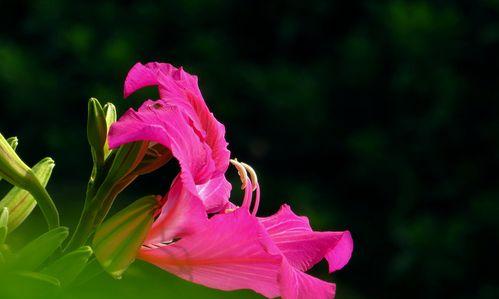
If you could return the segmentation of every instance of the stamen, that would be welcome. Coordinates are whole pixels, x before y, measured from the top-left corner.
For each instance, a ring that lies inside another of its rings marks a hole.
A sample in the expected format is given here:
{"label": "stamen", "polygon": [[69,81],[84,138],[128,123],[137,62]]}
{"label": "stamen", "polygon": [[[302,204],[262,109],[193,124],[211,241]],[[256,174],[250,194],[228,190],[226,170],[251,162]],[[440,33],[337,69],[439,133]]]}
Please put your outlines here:
{"label": "stamen", "polygon": [[248,180],[249,180],[248,175],[246,169],[243,164],[238,161],[236,160],[238,159],[231,159],[230,162],[235,166],[237,170],[239,175],[242,182],[241,190],[243,190],[246,188]]}
{"label": "stamen", "polygon": [[252,184],[250,180],[248,179],[246,188],[245,189],[244,199],[243,200],[242,207],[248,208],[249,211],[251,205],[252,199],[252,192],[253,194],[252,188]]}
{"label": "stamen", "polygon": [[256,185],[255,200],[252,213],[253,216],[256,216],[259,206],[260,202],[260,188],[258,184]]}
{"label": "stamen", "polygon": [[[237,158],[229,161],[235,166],[238,171],[240,178],[243,183],[242,185],[242,189],[245,190],[243,200],[241,207],[245,207],[249,210],[253,201],[253,192],[255,192],[255,196],[253,206],[252,215],[256,215],[259,207],[260,201],[260,189],[257,175],[255,171],[252,167],[245,163],[237,161]],[[251,180],[248,176],[248,171],[251,178]]]}
{"label": "stamen", "polygon": [[249,172],[251,179],[253,187],[253,190],[251,191],[255,191],[257,189],[258,183],[258,179],[256,173],[252,167],[245,163],[241,162],[239,163]]}

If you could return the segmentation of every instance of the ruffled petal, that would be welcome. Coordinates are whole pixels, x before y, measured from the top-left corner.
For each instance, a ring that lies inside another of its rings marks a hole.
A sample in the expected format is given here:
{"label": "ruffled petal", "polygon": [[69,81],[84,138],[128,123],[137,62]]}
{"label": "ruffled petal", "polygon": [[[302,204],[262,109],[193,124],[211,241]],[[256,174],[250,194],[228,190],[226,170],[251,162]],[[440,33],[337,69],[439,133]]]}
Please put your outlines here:
{"label": "ruffled petal", "polygon": [[181,238],[198,231],[203,228],[208,220],[204,205],[197,196],[194,196],[184,188],[181,180],[177,177],[172,184],[171,188],[167,195],[166,200],[162,207],[159,215],[153,224],[144,243],[147,244],[154,244],[166,242],[170,242],[177,238]]}
{"label": "ruffled petal", "polygon": [[325,257],[328,262],[329,266],[329,271],[330,273],[343,268],[347,264],[351,257],[353,250],[353,240],[349,231],[345,231],[335,247],[329,250]]}
{"label": "ruffled petal", "polygon": [[200,141],[198,137],[187,123],[182,114],[181,109],[175,106],[168,105],[160,101],[147,101],[136,111],[130,109],[116,122],[111,126],[109,134],[109,144],[110,148],[115,148],[123,144],[136,141],[151,141],[159,143],[171,150],[174,157],[178,160],[181,167],[181,175],[185,185],[193,194],[197,194],[196,184],[205,184],[211,177],[214,169],[214,164],[211,158],[211,149],[204,143]]}
{"label": "ruffled petal", "polygon": [[302,271],[307,271],[324,258],[328,260],[330,272],[340,269],[349,261],[353,248],[353,242],[349,232],[314,232],[310,226],[308,218],[295,215],[289,206],[283,205],[277,214],[272,216],[263,218],[259,218],[260,223],[265,227],[272,240],[284,255],[292,266]]}
{"label": "ruffled petal", "polygon": [[215,118],[206,105],[198,86],[198,81],[197,77],[186,72],[181,68],[177,68],[169,64],[152,62],[145,65],[138,63],[131,69],[125,81],[125,97],[137,90],[143,87],[148,86],[157,85],[160,93],[160,99],[168,103],[182,107],[183,112],[187,115],[190,120],[190,124],[196,131],[199,136],[209,145],[212,150],[212,157],[220,175],[226,171],[229,164],[230,153],[227,148],[227,143],[225,139],[225,127],[219,122]]}

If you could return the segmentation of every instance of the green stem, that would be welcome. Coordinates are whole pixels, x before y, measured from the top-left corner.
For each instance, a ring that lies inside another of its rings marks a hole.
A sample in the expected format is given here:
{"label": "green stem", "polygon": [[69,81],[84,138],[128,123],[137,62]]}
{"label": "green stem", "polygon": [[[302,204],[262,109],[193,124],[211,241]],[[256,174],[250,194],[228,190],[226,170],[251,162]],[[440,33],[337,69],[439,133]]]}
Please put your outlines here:
{"label": "green stem", "polygon": [[33,180],[31,180],[31,185],[28,191],[32,194],[41,210],[43,214],[50,229],[55,228],[59,226],[59,214],[57,208],[54,203],[52,199],[46,190],[41,184],[33,173]]}

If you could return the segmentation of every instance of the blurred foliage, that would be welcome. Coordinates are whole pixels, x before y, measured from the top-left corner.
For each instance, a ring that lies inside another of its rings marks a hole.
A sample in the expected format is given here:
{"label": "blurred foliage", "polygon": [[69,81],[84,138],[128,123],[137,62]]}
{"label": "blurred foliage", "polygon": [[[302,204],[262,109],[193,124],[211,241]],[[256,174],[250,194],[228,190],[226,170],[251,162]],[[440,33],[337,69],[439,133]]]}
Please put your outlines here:
{"label": "blurred foliage", "polygon": [[[499,17],[499,1],[407,1],[397,0],[375,1],[231,1],[227,0],[139,1],[0,1],[0,130],[4,135],[20,137],[19,151],[32,165],[41,154],[50,154],[57,163],[50,190],[67,215],[76,215],[83,202],[82,191],[92,166],[85,135],[85,112],[87,99],[93,96],[116,103],[121,113],[129,106],[136,107],[144,95],[155,96],[153,91],[123,102],[121,90],[125,73],[137,61],[165,61],[184,66],[189,71],[199,75],[201,88],[211,109],[226,126],[230,149],[236,157],[253,165],[261,176],[264,215],[275,211],[282,202],[290,202],[298,213],[309,215],[317,229],[351,229],[357,246],[350,264],[332,277],[338,284],[338,299],[359,298],[496,298],[499,291],[496,275],[499,221],[499,100]],[[238,298],[248,293],[224,293],[185,283],[149,266],[137,267],[137,273],[113,282],[104,276],[70,298],[80,298],[106,290],[122,299],[140,296]],[[128,192],[140,195],[166,191],[170,182],[168,168],[162,173],[147,177]],[[70,216],[64,222],[75,223]]]}

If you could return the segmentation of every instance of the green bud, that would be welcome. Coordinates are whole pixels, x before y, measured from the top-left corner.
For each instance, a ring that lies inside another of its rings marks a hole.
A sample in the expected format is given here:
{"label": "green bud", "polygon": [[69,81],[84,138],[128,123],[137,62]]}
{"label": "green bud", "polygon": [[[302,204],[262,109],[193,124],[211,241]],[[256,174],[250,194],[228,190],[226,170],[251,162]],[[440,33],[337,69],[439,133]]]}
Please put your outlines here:
{"label": "green bud", "polygon": [[[110,126],[117,120],[117,116],[116,107],[111,103],[106,103],[103,108],[104,113],[107,127],[107,132],[109,132]],[[109,155],[111,151],[109,148],[108,141],[106,137],[106,140],[104,148],[104,155],[106,159]]]}
{"label": "green bud", "polygon": [[[18,138],[16,137],[11,137],[6,139],[7,143],[11,146],[13,150],[17,150],[16,149],[18,145]],[[1,182],[2,178],[0,175],[0,180]]]}
{"label": "green bud", "polygon": [[83,246],[79,248],[66,254],[43,269],[41,273],[52,276],[56,278],[60,281],[62,285],[66,285],[70,283],[82,272],[86,265],[89,259],[93,253],[92,249],[88,246]]}
{"label": "green bud", "polygon": [[147,196],[138,200],[119,212],[101,225],[96,232],[93,241],[93,246],[96,258],[105,270],[107,272],[115,278],[119,279],[124,272],[134,260],[150,229],[154,220],[154,214],[158,206],[155,196]]}
{"label": "green bud", "polygon": [[[14,231],[30,214],[36,206],[36,202],[32,195],[27,190],[14,186],[0,202],[0,208],[5,207],[9,209],[10,215],[8,224],[9,232]],[[44,158],[33,167],[32,170],[35,175],[38,179],[43,187],[47,185],[55,165],[54,161],[50,158]]]}
{"label": "green bud", "polygon": [[0,133],[0,176],[13,185],[26,190],[30,192],[36,200],[50,228],[53,228],[59,226],[59,217],[57,209],[50,196],[37,178],[33,171],[22,161],[4,137]]}
{"label": "green bud", "polygon": [[16,150],[16,149],[18,145],[18,138],[16,137],[9,137],[11,138],[7,138],[7,141],[14,150]]}
{"label": "green bud", "polygon": [[[0,176],[6,180],[13,185],[20,186],[25,188],[30,184],[29,180],[25,178],[31,176],[31,171],[29,167],[22,161],[16,153],[14,149],[8,141],[0,133]],[[17,138],[13,140],[11,138],[11,143],[15,145]]]}
{"label": "green bud", "polygon": [[94,98],[91,98],[88,103],[87,131],[87,136],[89,144],[91,148],[92,156],[95,164],[100,165],[104,165],[105,156],[104,149],[107,137],[107,127],[105,115],[102,107],[98,100]]}
{"label": "green bud", "polygon": [[105,117],[108,130],[113,123],[116,122],[117,118],[117,113],[116,108],[114,104],[108,102],[104,105],[103,109]]}

